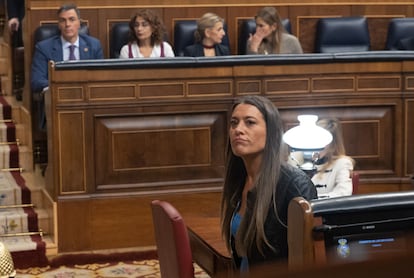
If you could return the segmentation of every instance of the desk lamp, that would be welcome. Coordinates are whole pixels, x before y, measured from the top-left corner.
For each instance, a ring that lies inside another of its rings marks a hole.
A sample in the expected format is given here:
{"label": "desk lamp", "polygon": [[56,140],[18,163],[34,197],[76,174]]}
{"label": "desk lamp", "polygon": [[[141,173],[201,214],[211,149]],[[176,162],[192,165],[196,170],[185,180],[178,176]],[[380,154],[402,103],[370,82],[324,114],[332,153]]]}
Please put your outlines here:
{"label": "desk lamp", "polygon": [[[297,166],[310,176],[313,176],[316,170],[315,163],[319,157],[319,152],[325,148],[333,139],[332,134],[327,130],[317,125],[318,116],[314,115],[298,115],[299,125],[292,128],[285,132],[283,136],[283,141],[290,146],[290,158],[297,163]],[[302,153],[303,157],[301,162],[294,154],[299,152]]]}

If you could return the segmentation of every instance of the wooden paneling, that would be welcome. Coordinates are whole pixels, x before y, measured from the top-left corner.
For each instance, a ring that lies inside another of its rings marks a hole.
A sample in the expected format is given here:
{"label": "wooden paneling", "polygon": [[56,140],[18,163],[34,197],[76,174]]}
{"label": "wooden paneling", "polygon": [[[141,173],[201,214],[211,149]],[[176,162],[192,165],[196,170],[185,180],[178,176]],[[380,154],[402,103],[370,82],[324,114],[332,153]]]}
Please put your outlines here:
{"label": "wooden paneling", "polygon": [[[248,18],[253,18],[259,8],[267,5],[276,6],[282,18],[290,18],[293,34],[299,38],[305,53],[313,53],[317,22],[320,18],[327,17],[354,16],[366,16],[368,20],[372,50],[384,50],[389,19],[396,17],[414,17],[413,4],[409,1],[399,1],[397,4],[390,0],[386,1],[318,1],[280,1],[276,3],[269,1],[253,2],[245,0],[241,1],[198,1],[196,4],[189,0],[163,1],[141,1],[138,5],[136,1],[128,0],[115,2],[107,1],[87,0],[89,1],[72,1],[80,7],[82,20],[89,26],[90,34],[98,38],[102,43],[105,57],[109,57],[109,50],[111,30],[114,23],[128,21],[138,8],[150,8],[160,15],[164,22],[166,28],[168,41],[174,46],[174,21],[185,19],[196,19],[206,12],[214,12],[223,17],[226,22],[231,52],[235,55],[238,51],[239,29],[241,20]],[[56,10],[65,1],[51,1],[27,0],[24,31],[25,47],[25,69],[26,87],[24,91],[24,102],[27,109],[31,110],[30,77],[30,67],[33,49],[33,33],[38,26],[47,23],[56,22]]]}
{"label": "wooden paneling", "polygon": [[[154,245],[149,201],[156,198],[168,200],[184,214],[194,212],[202,216],[217,210],[224,173],[224,153],[227,137],[227,122],[233,98],[244,94],[260,94],[269,97],[279,108],[286,128],[297,124],[297,115],[304,113],[315,113],[322,117],[335,116],[343,123],[347,152],[356,159],[356,168],[361,174],[360,193],[392,191],[413,189],[408,175],[414,172],[413,124],[414,74],[412,61],[345,61],[290,64],[279,61],[244,65],[226,63],[218,65],[162,68],[147,67],[84,69],[56,70],[51,66],[51,92],[47,95],[49,156],[47,189],[57,204],[58,218],[58,247],[60,252]],[[324,17],[365,15],[368,19],[372,50],[383,50],[389,19],[396,17],[414,17],[412,1],[333,1],[269,1],[253,2],[245,0],[216,1],[166,0],[136,2],[132,0],[109,1],[85,0],[75,2],[80,7],[83,21],[89,26],[90,34],[101,40],[105,56],[109,57],[109,41],[113,23],[128,21],[136,9],[144,7],[153,9],[163,18],[170,43],[174,44],[173,27],[176,20],[197,18],[206,12],[215,12],[226,19],[232,54],[237,54],[239,28],[241,20],[253,17],[261,6],[275,5],[283,18],[290,18],[293,33],[298,37],[306,54],[313,52],[317,20]],[[26,15],[24,25],[26,86],[23,97],[26,108],[31,111],[32,95],[29,88],[31,58],[33,53],[33,32],[37,26],[56,21],[56,10],[65,1],[45,0],[26,0]]]}
{"label": "wooden paneling", "polygon": [[[343,130],[345,146],[348,154],[356,160],[356,170],[365,176],[378,177],[392,177],[400,174],[400,169],[396,164],[400,165],[395,159],[394,155],[395,145],[395,138],[390,138],[389,129],[397,116],[395,106],[393,105],[386,106],[382,104],[370,103],[356,108],[347,104],[337,104],[333,107],[322,106],[309,108],[303,107],[303,110],[296,107],[292,109],[280,108],[286,126],[293,126],[297,121],[297,116],[306,112],[318,115],[320,118],[335,117],[339,118],[343,125]],[[284,116],[288,113],[288,117]]]}
{"label": "wooden paneling", "polygon": [[[91,67],[71,64],[68,68],[51,65],[51,90],[46,99],[51,106],[48,122],[50,147],[48,172],[52,174],[51,184],[60,190],[49,190],[57,203],[59,219],[59,248],[60,252],[153,245],[153,236],[149,204],[152,199],[173,199],[177,207],[185,212],[212,213],[211,204],[218,204],[224,176],[224,154],[227,141],[228,119],[233,99],[238,96],[251,93],[264,95],[271,99],[279,109],[286,129],[297,124],[297,115],[307,113],[316,114],[320,117],[336,117],[341,120],[347,152],[356,160],[355,169],[361,174],[360,193],[406,190],[412,189],[411,178],[413,163],[411,142],[414,136],[412,127],[414,90],[410,84],[413,77],[411,61],[360,59],[326,60],[322,54],[317,63],[291,64],[290,60],[258,61],[241,64],[242,56],[232,64],[226,58],[214,65],[203,66],[196,62],[197,67],[184,67],[173,60],[168,67],[150,68],[139,62],[134,66],[111,68],[111,60],[95,63],[101,65]],[[80,236],[74,217],[68,215],[80,206],[88,213],[81,213],[75,218],[86,227]]]}
{"label": "wooden paneling", "polygon": [[[91,227],[90,223],[93,215],[90,210],[91,204],[84,199],[78,200],[71,200],[67,202],[63,201],[58,202],[57,211],[57,218],[59,250],[91,250],[91,239],[92,241]],[[108,241],[111,236],[108,235]],[[60,240],[61,238],[65,240]]]}
{"label": "wooden paneling", "polygon": [[59,163],[60,169],[59,168],[60,178],[60,194],[79,193],[86,193],[85,164],[85,134],[84,115],[83,111],[62,111],[64,112],[59,112],[57,116],[58,120],[59,143],[54,146],[58,147],[58,155],[60,159]]}
{"label": "wooden paneling", "polygon": [[220,196],[219,192],[207,192],[200,194],[171,194],[167,195],[163,194],[147,196],[139,196],[132,194],[126,194],[108,195],[98,198],[60,198],[58,204],[59,252],[97,250],[101,249],[134,247],[135,246],[155,246],[152,218],[150,208],[150,204],[153,199],[160,199],[165,200],[171,203],[184,215],[193,215],[196,213],[200,217],[213,215],[216,216],[219,209]]}
{"label": "wooden paneling", "polygon": [[414,100],[412,99],[405,102],[405,110],[404,119],[407,124],[406,125],[407,128],[405,134],[403,134],[404,138],[404,164],[405,166],[403,174],[408,175],[414,176],[414,157],[410,154],[414,153],[414,144],[411,142],[414,142]]}
{"label": "wooden paneling", "polygon": [[[96,182],[97,190],[112,189],[120,189],[128,184],[128,189],[137,188],[141,191],[145,191],[149,188],[162,191],[164,187],[174,186],[176,190],[185,190],[188,184],[215,183],[222,178],[224,160],[223,153],[216,150],[223,150],[226,140],[225,124],[227,116],[225,112],[194,113],[155,115],[151,116],[141,115],[126,117],[116,116],[122,115],[122,111],[114,111],[112,115],[107,115],[95,118],[95,140]],[[106,152],[100,151],[107,148]]]}

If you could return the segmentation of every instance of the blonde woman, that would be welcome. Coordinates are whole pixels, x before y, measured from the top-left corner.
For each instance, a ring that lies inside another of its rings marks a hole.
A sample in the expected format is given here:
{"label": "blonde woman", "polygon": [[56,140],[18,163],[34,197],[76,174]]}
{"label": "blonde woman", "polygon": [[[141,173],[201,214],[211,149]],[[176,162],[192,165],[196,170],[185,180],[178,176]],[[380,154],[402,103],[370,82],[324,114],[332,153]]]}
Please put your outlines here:
{"label": "blonde woman", "polygon": [[352,195],[352,190],[353,188],[351,175],[354,165],[354,160],[350,157],[346,155],[345,147],[343,141],[341,124],[338,119],[332,118],[327,119],[321,119],[316,123],[320,126],[328,130],[332,134],[333,138],[332,142],[323,149],[319,154],[319,158],[316,162],[316,166],[317,170],[316,174],[312,177],[312,181],[315,185],[318,193],[319,198],[335,197]]}
{"label": "blonde woman", "polygon": [[197,22],[197,29],[194,34],[195,40],[195,44],[188,46],[184,49],[184,56],[199,57],[206,56],[206,57],[230,55],[229,48],[226,46],[221,44],[224,36],[225,36],[224,23],[224,19],[213,13],[205,13]]}

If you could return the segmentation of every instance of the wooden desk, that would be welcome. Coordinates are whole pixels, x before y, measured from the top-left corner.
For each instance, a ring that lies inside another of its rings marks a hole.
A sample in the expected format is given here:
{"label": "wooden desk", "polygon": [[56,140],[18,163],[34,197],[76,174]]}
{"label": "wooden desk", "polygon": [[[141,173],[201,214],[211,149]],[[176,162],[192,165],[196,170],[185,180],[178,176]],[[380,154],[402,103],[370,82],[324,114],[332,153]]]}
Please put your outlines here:
{"label": "wooden desk", "polygon": [[297,115],[312,112],[322,118],[340,116],[347,151],[356,161],[357,169],[361,176],[360,193],[394,191],[413,188],[409,179],[414,167],[414,133],[414,60],[411,52],[374,52],[365,55],[327,54],[291,56],[273,55],[210,57],[177,57],[173,59],[146,60],[120,59],[50,64],[50,94],[45,95],[48,99],[48,165],[46,189],[57,206],[57,227],[59,252],[70,252],[155,245],[149,204],[151,200],[165,196],[176,199],[175,206],[190,213],[200,213],[200,202],[217,201],[222,190],[229,117],[234,98],[248,94],[258,94],[268,97],[279,109],[286,130],[297,124]]}
{"label": "wooden desk", "polygon": [[212,277],[217,277],[220,273],[220,277],[227,276],[231,276],[232,272],[232,263],[231,256],[226,247],[224,240],[221,236],[220,217],[199,217],[185,216],[184,220],[188,228],[193,258],[194,262],[195,262]]}

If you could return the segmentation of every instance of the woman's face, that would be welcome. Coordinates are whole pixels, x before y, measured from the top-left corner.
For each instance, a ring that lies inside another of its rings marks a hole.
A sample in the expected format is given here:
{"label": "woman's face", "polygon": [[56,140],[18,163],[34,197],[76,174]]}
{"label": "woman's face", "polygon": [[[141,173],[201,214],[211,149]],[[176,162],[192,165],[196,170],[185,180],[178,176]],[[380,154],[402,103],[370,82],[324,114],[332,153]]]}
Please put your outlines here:
{"label": "woman's face", "polygon": [[220,44],[225,34],[225,33],[222,22],[218,22],[211,28],[206,29],[206,38],[210,39],[213,43],[214,44]]}
{"label": "woman's face", "polygon": [[232,114],[229,131],[231,147],[235,156],[243,157],[254,156],[263,152],[266,142],[266,124],[262,114],[255,106],[248,104],[238,104],[235,108]]}
{"label": "woman's face", "polygon": [[150,23],[143,18],[138,16],[135,21],[134,28],[135,34],[139,41],[150,40],[153,31]]}
{"label": "woman's face", "polygon": [[263,38],[269,37],[276,29],[276,24],[270,25],[265,22],[262,18],[258,17],[257,19],[256,17],[256,33],[257,33],[261,34]]}

